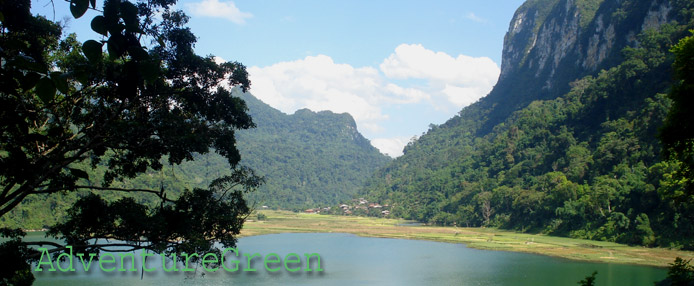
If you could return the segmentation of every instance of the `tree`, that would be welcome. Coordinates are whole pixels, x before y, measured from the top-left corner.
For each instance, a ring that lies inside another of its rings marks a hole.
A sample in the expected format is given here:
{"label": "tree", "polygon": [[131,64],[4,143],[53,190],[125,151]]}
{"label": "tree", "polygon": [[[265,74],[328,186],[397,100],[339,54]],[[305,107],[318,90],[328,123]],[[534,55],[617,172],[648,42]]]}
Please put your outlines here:
{"label": "tree", "polygon": [[597,273],[597,271],[594,271],[591,275],[586,277],[582,280],[578,282],[579,285],[584,286],[594,286],[595,284],[596,277]]}
{"label": "tree", "polygon": [[493,209],[491,205],[492,196],[493,196],[492,192],[487,191],[476,194],[474,198],[478,205],[483,221],[484,225],[488,225],[490,221],[491,217],[493,213]]}
{"label": "tree", "polygon": [[[682,163],[680,173],[681,179],[687,182],[689,195],[691,196],[693,191],[691,186],[694,175],[694,115],[690,110],[694,103],[694,99],[691,94],[694,94],[694,39],[691,35],[681,39],[676,45],[671,48],[671,52],[675,54],[675,60],[673,66],[675,77],[677,81],[668,95],[673,103],[662,128],[661,128],[660,137],[666,158],[678,160]],[[694,33],[694,29],[690,32]]]}
{"label": "tree", "polygon": [[694,268],[690,264],[690,260],[685,260],[677,256],[673,263],[670,263],[670,267],[668,269],[668,274],[667,278],[658,282],[654,285],[663,286],[687,286],[694,285]]}
{"label": "tree", "polygon": [[[130,250],[147,249],[156,252],[205,252],[214,250],[212,241],[219,241],[226,247],[233,246],[245,218],[250,212],[242,195],[260,186],[263,180],[250,169],[239,166],[240,156],[235,143],[235,131],[255,127],[243,100],[233,96],[220,84],[227,83],[246,91],[250,86],[245,66],[236,62],[217,64],[212,57],[200,57],[193,52],[195,37],[185,25],[188,19],[182,12],[171,10],[174,0],[143,0],[136,3],[118,0],[105,0],[102,10],[96,10],[96,0],[71,0],[70,11],[75,18],[82,17],[89,8],[100,12],[91,20],[91,27],[102,39],[78,42],[75,36],[61,37],[61,27],[43,17],[30,15],[30,0],[6,0],[0,2],[0,163],[0,216],[5,215],[28,197],[84,190],[90,191],[76,203],[64,222],[52,227],[49,233],[74,247],[74,251],[93,252],[111,249],[109,244],[93,244],[94,239],[103,238],[125,241]],[[167,190],[162,186],[159,190],[114,188],[110,185],[115,180],[132,178],[150,169],[161,170],[163,157],[172,165],[193,159],[195,153],[206,153],[213,150],[227,159],[233,169],[232,175],[214,180],[209,188],[186,191],[177,198],[167,197]],[[39,244],[52,246],[51,253],[66,250],[65,245],[47,242],[29,243],[22,241],[23,231],[3,229],[2,234],[11,239],[0,246],[0,256],[22,261],[9,271],[0,272],[4,282],[14,284],[31,283],[33,276],[26,270],[37,253],[27,246]],[[161,203],[154,208],[128,197],[115,201],[105,201],[100,194],[106,191],[154,195]],[[108,167],[102,179],[90,177],[86,170],[100,165]]]}

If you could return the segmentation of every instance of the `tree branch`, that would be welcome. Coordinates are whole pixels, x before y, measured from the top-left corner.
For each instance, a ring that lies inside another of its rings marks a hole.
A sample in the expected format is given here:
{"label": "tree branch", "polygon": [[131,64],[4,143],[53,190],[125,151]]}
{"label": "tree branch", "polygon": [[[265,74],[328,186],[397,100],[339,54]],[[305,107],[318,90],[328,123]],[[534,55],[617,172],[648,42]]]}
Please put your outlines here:
{"label": "tree branch", "polygon": [[4,187],[2,194],[0,194],[0,200],[4,200],[4,199],[6,196],[10,191],[16,184],[16,182],[12,182],[10,183]]}
{"label": "tree branch", "polygon": [[14,208],[19,204],[20,204],[25,197],[29,194],[28,192],[24,192],[21,187],[16,191],[11,194],[11,198],[5,198],[0,204],[0,205],[4,206],[0,211],[0,216],[2,216]]}
{"label": "tree branch", "polygon": [[47,241],[33,241],[31,242],[23,242],[23,244],[28,246],[33,245],[41,246],[45,245],[49,245],[57,248],[64,247],[64,245],[55,242]]}
{"label": "tree branch", "polygon": [[[131,189],[123,188],[109,187],[87,186],[82,186],[78,185],[73,187],[75,189],[79,189],[102,190],[108,191],[131,192],[139,192],[150,193],[156,195],[161,199],[167,202],[174,202],[174,201],[163,196],[161,191],[157,191],[148,189]],[[66,190],[64,189],[48,189],[42,191],[32,192],[32,194],[48,194]]]}

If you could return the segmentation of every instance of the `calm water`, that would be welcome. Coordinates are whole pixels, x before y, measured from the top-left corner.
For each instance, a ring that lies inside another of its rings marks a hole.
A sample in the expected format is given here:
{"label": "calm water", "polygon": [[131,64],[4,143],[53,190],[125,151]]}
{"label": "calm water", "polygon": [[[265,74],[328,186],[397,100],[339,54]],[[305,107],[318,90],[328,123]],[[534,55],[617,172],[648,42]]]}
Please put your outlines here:
{"label": "calm water", "polygon": [[[37,279],[35,285],[174,285],[390,285],[574,285],[580,280],[597,269],[597,285],[653,285],[653,281],[665,278],[666,270],[640,266],[578,262],[530,254],[495,251],[486,251],[467,248],[463,245],[424,241],[360,237],[349,234],[309,234],[278,234],[241,238],[237,247],[241,253],[277,253],[283,258],[289,253],[320,253],[323,272],[302,272],[291,273],[282,268],[279,272],[271,273],[263,269],[262,259],[252,264],[258,272],[207,272],[199,269],[198,274],[166,273],[162,271],[145,274],[141,281],[139,272],[105,273],[98,269],[89,272],[63,273],[34,272]],[[156,256],[148,259],[148,266],[161,269],[160,258]],[[82,264],[76,263],[75,268],[80,268]]]}

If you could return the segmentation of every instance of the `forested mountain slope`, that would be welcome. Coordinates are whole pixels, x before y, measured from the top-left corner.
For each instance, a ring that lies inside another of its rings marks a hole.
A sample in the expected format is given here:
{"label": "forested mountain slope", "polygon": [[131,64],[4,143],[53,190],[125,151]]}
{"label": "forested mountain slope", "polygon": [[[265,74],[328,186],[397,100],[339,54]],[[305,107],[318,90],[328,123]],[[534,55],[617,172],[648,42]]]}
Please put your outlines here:
{"label": "forested mountain slope", "polygon": [[[315,112],[305,109],[290,115],[278,111],[249,94],[234,90],[235,94],[245,100],[257,128],[239,131],[237,135],[237,145],[242,157],[240,164],[254,169],[257,175],[265,177],[265,183],[255,192],[246,194],[245,198],[258,208],[264,204],[272,208],[292,209],[297,210],[312,207],[333,205],[351,198],[358,191],[373,172],[391,160],[382,154],[357,131],[355,120],[348,114],[337,114],[327,111]],[[169,197],[176,197],[182,190],[208,186],[212,178],[230,173],[227,160],[215,153],[197,155],[194,161],[187,161],[177,166],[165,166],[161,172],[152,172],[132,179],[116,182],[111,186],[124,188],[165,189]],[[9,214],[0,218],[0,225],[36,229],[53,224],[57,218],[63,217],[67,210],[77,198],[83,196],[85,192],[71,192],[64,195],[42,196],[38,195],[28,198]],[[102,178],[106,167],[101,166],[88,172],[91,178]],[[104,196],[113,199],[122,197],[123,193],[104,191]],[[155,202],[157,197],[139,194],[137,200]],[[84,183],[100,186],[101,181]]]}
{"label": "forested mountain slope", "polygon": [[262,102],[248,93],[240,96],[246,101],[257,128],[251,130],[239,132],[239,149],[242,155],[242,163],[255,169],[258,173],[266,178],[266,183],[255,193],[249,195],[250,199],[274,208],[293,209],[331,205],[352,197],[360,189],[371,174],[391,160],[380,152],[359,133],[354,119],[348,113],[336,114],[329,111],[314,112],[307,109],[298,110],[292,115],[285,114]]}
{"label": "forested mountain slope", "polygon": [[692,28],[692,1],[531,1],[525,3],[516,13],[506,36],[500,80],[489,96],[466,108],[444,124],[435,127],[405,148],[405,154],[377,172],[366,185],[363,194],[375,201],[392,204],[392,215],[436,224],[467,226],[491,226],[637,244],[692,247],[694,235],[691,207],[672,199],[685,188],[682,182],[673,178],[678,162],[662,161],[660,144],[657,135],[671,104],[666,95],[672,85],[672,56],[668,49]]}
{"label": "forested mountain slope", "polygon": [[617,65],[624,60],[622,48],[638,46],[639,42],[637,35],[645,30],[657,28],[663,24],[687,16],[678,16],[679,7],[687,6],[690,1],[682,0],[667,1],[663,0],[628,1],[580,0],[529,0],[516,10],[504,40],[502,55],[501,75],[497,84],[485,100],[480,102],[489,119],[480,131],[487,132],[497,124],[502,122],[514,111],[526,106],[532,101],[542,99],[553,99],[566,93],[570,90],[569,83],[586,75],[595,75],[602,69],[608,69]]}

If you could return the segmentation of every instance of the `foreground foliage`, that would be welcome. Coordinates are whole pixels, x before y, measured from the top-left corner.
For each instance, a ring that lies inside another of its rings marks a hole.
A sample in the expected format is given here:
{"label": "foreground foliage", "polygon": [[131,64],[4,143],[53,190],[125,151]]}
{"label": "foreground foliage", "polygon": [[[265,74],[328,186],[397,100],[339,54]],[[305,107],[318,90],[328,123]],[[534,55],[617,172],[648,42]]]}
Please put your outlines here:
{"label": "foreground foliage", "polygon": [[595,282],[597,273],[597,271],[595,271],[589,276],[588,276],[584,279],[578,282],[579,285],[584,286],[595,286]]}
{"label": "foreground foliage", "polygon": [[[242,194],[256,188],[263,182],[252,170],[237,166],[240,158],[234,132],[254,126],[244,101],[219,86],[223,82],[247,90],[250,86],[245,67],[238,63],[216,64],[211,57],[205,58],[193,54],[195,37],[185,25],[188,19],[182,12],[169,9],[176,1],[144,1],[136,2],[108,0],[97,11],[96,0],[71,0],[70,12],[77,19],[91,9],[99,12],[91,21],[91,27],[101,38],[80,43],[73,34],[62,38],[60,25],[39,16],[31,16],[29,0],[0,1],[0,123],[0,216],[5,216],[27,199],[49,197],[56,194],[74,193],[78,198],[61,223],[50,226],[49,234],[78,249],[90,252],[112,249],[113,243],[99,243],[99,239],[115,240],[133,249],[146,249],[156,252],[206,252],[214,250],[212,241],[219,241],[225,246],[232,246],[249,210]],[[178,196],[170,195],[165,187],[145,189],[111,185],[116,180],[135,177],[149,169],[161,171],[163,156],[171,166],[194,158],[194,154],[210,152],[211,148],[225,158],[233,170],[229,175],[212,181],[208,188],[186,191]],[[10,284],[25,284],[34,280],[26,264],[36,259],[36,253],[28,245],[52,245],[51,254],[63,251],[65,245],[49,242],[23,243],[21,230],[2,229],[2,234],[11,239],[0,246],[3,262],[12,261],[12,267],[3,268],[1,280]],[[146,204],[129,197],[132,193],[149,195],[156,205]],[[105,200],[100,196],[107,191],[124,193],[120,200]],[[98,177],[89,170],[104,166]]]}
{"label": "foreground foliage", "polygon": [[694,285],[694,268],[690,263],[691,259],[687,260],[677,257],[672,264],[671,262],[668,270],[668,274],[667,278],[659,282],[655,283],[656,286],[689,286]]}

